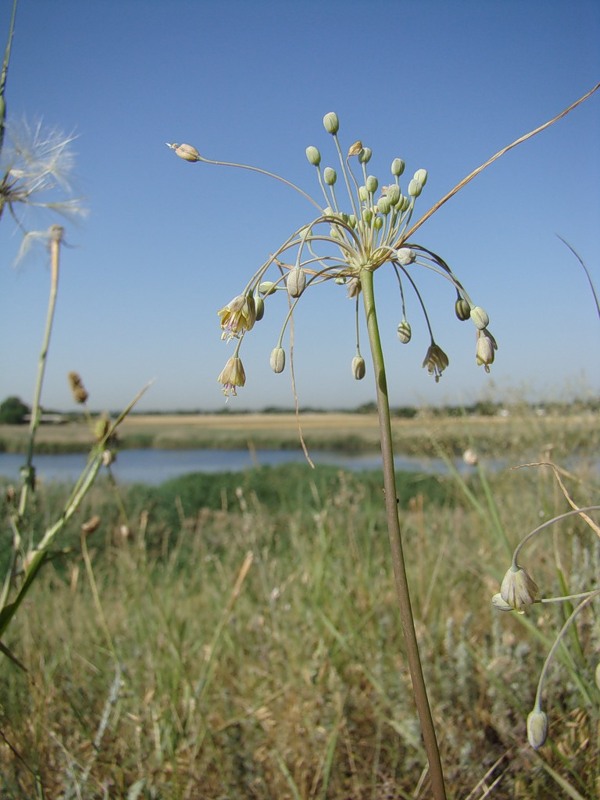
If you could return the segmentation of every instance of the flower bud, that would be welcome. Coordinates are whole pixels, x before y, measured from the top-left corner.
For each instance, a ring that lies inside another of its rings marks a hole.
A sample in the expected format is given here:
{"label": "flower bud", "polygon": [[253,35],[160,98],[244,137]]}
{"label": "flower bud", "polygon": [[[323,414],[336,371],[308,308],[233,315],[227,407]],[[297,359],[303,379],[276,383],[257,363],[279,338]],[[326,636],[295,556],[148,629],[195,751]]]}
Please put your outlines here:
{"label": "flower bud", "polygon": [[547,737],[548,721],[546,713],[536,707],[529,714],[527,718],[527,737],[530,745],[536,750],[540,748],[545,742]]}
{"label": "flower bud", "polygon": [[377,204],[377,208],[380,213],[386,215],[390,212],[392,204],[387,196],[384,195],[378,199]]}
{"label": "flower bud", "polygon": [[390,184],[392,185],[388,186],[385,192],[385,195],[388,199],[392,205],[397,204],[400,198],[400,191],[399,187],[395,184]]}
{"label": "flower bud", "polygon": [[383,218],[380,216],[376,216],[373,222],[373,226],[376,230],[380,230],[383,226]]}
{"label": "flower bud", "polygon": [[358,190],[359,198],[362,202],[366,202],[368,199],[368,192],[366,186],[362,185],[361,185]]}
{"label": "flower bud", "polygon": [[337,114],[334,112],[328,112],[323,119],[323,124],[327,132],[334,135],[338,132],[339,128],[339,122]]}
{"label": "flower bud", "polygon": [[353,375],[356,380],[362,380],[365,376],[366,372],[366,368],[365,361],[363,357],[358,355],[353,358],[352,363],[352,371]]}
{"label": "flower bud", "polygon": [[186,144],[169,144],[168,146],[174,151],[177,156],[189,162],[196,162],[201,160],[198,150],[193,146]]}
{"label": "flower bud", "polygon": [[595,673],[595,680],[597,688],[600,690],[600,661],[599,661],[596,666]]}
{"label": "flower bud", "polygon": [[411,327],[407,320],[403,319],[399,325],[398,324],[397,333],[398,337],[401,343],[406,344],[410,342],[412,334]]}
{"label": "flower bud", "polygon": [[362,141],[358,140],[352,144],[349,149],[347,155],[349,157],[355,156],[359,155],[363,148]]}
{"label": "flower bud", "polygon": [[306,148],[306,156],[309,163],[315,166],[319,165],[321,160],[321,156],[319,151],[315,146],[310,146]]}
{"label": "flower bud", "polygon": [[367,178],[365,183],[367,191],[373,194],[377,191],[378,185],[378,181],[375,176],[369,175]]}
{"label": "flower bud", "polygon": [[295,298],[300,297],[304,290],[306,285],[306,274],[302,268],[298,267],[294,267],[288,274],[286,278],[286,286],[289,296]]}
{"label": "flower bud", "polygon": [[265,306],[263,298],[258,294],[254,294],[255,310],[255,320],[259,321],[263,318],[264,314]]}
{"label": "flower bud", "polygon": [[449,361],[448,357],[445,353],[433,340],[427,352],[422,366],[427,368],[429,374],[434,376],[436,383],[438,383],[444,369],[449,365]]}
{"label": "flower bud", "polygon": [[489,317],[483,308],[478,306],[474,306],[470,311],[470,317],[474,323],[478,330],[482,330],[486,328],[489,323]]}
{"label": "flower bud", "polygon": [[285,365],[285,351],[280,347],[275,347],[272,351],[270,355],[270,365],[272,369],[275,373],[279,373],[283,372]]}
{"label": "flower bud", "polygon": [[391,171],[394,176],[400,176],[403,174],[405,167],[405,163],[402,159],[398,158],[394,158],[391,165]]}
{"label": "flower bud", "polygon": [[427,170],[423,169],[418,169],[415,173],[413,177],[422,187],[426,185],[428,175]]}
{"label": "flower bud", "polygon": [[369,162],[371,158],[372,154],[372,149],[368,147],[364,147],[359,154],[358,157],[359,162],[365,164]]}
{"label": "flower bud", "polygon": [[500,594],[504,601],[520,613],[524,613],[524,607],[533,604],[536,600],[538,596],[538,587],[531,577],[524,568],[517,565],[509,568],[502,581]]}
{"label": "flower bud", "polygon": [[470,306],[468,302],[462,297],[458,297],[455,303],[455,313],[457,317],[460,321],[467,321],[470,317]]}
{"label": "flower bud", "polygon": [[401,248],[395,252],[395,257],[399,264],[403,266],[407,266],[415,261],[416,257],[416,252],[409,248],[405,247]]}
{"label": "flower bud", "polygon": [[337,174],[335,170],[330,167],[326,167],[323,174],[324,180],[327,185],[334,185],[337,179]]}
{"label": "flower bud", "polygon": [[408,188],[408,194],[412,197],[417,197],[421,194],[422,188],[422,184],[413,178],[409,183]]}
{"label": "flower bud", "polygon": [[259,291],[261,295],[266,296],[273,294],[276,290],[276,286],[274,282],[270,281],[265,281],[260,283],[258,287],[258,291]]}
{"label": "flower bud", "polygon": [[479,366],[483,365],[486,372],[490,371],[489,367],[493,363],[497,346],[495,339],[486,329],[477,331],[476,358],[477,365]]}

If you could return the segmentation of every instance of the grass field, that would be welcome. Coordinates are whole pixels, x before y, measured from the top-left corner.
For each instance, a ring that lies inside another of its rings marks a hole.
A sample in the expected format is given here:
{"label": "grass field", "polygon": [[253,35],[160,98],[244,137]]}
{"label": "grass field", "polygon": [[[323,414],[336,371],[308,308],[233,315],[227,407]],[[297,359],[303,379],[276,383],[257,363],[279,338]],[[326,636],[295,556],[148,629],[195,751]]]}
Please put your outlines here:
{"label": "grass field", "polygon": [[[330,468],[290,465],[279,469],[259,468],[238,474],[186,476],[158,487],[116,487],[101,479],[65,531],[3,641],[27,671],[0,655],[0,797],[7,800],[123,798],[129,800],[427,800],[429,789],[395,606],[379,473],[349,474]],[[550,723],[548,742],[537,753],[527,744],[525,723],[543,661],[569,609],[558,605],[534,607],[524,616],[496,612],[489,602],[510,562],[511,546],[541,521],[570,508],[547,467],[487,474],[482,469],[469,479],[399,474],[398,493],[416,621],[451,800],[524,800],[558,798],[593,800],[600,791],[599,692],[594,682],[600,632],[600,615],[593,605],[581,616],[551,670],[542,696]],[[556,460],[575,451],[591,454],[598,427],[584,416],[563,420],[534,416],[508,419],[482,418],[397,420],[398,439],[445,450],[500,448],[516,464],[553,446]],[[546,596],[582,590],[598,582],[600,546],[589,526],[572,517],[529,546],[522,557]],[[122,437],[149,436],[153,442],[224,442],[297,441],[294,416],[216,415],[212,417],[131,417],[123,427]],[[373,445],[376,419],[359,415],[305,415],[301,419],[309,445],[352,434]],[[60,510],[68,488],[49,484],[36,494],[26,523],[34,541]],[[598,474],[586,470],[582,464],[563,479],[575,502],[586,506],[598,495]],[[87,428],[42,428],[43,436],[71,436],[84,442]],[[81,524],[97,514],[100,528],[82,539]],[[0,541],[1,553],[9,554],[12,542],[7,525]]]}
{"label": "grass field", "polygon": [[[338,413],[264,414],[164,415],[131,414],[120,426],[119,436],[121,447],[188,448],[216,447],[233,449],[250,447],[297,448],[299,427],[309,447],[350,451],[378,450],[377,418],[375,414]],[[517,449],[522,455],[537,456],[541,445],[553,448],[555,457],[566,458],[575,453],[592,453],[600,451],[600,415],[591,412],[540,416],[530,409],[524,409],[508,416],[440,416],[424,413],[413,419],[394,418],[393,430],[397,453],[432,454],[441,446],[457,455],[473,444],[483,453],[494,455],[509,453]],[[90,445],[90,426],[83,421],[40,426],[37,438],[39,451],[84,450]],[[24,451],[27,439],[26,427],[0,425],[0,449],[11,452]]]}

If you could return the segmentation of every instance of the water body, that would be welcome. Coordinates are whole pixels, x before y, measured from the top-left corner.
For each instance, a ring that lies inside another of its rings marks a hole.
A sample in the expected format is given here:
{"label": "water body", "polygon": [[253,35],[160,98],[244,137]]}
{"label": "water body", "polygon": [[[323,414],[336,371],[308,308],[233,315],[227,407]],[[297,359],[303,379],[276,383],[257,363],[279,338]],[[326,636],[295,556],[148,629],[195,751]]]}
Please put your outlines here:
{"label": "water body", "polygon": [[[256,466],[276,466],[281,464],[306,462],[302,451],[260,450],[251,453],[247,450],[220,450],[216,449],[182,450],[139,449],[120,451],[112,467],[116,479],[122,483],[141,483],[149,485],[157,485],[165,481],[188,473],[201,472],[208,473],[241,471]],[[35,457],[36,474],[42,481],[72,482],[77,479],[86,462],[86,454],[42,454]],[[309,454],[316,465],[330,465],[353,471],[380,469],[380,456],[364,454],[353,455],[324,451],[314,451]],[[422,457],[399,456],[395,459],[396,469],[438,474],[447,473],[447,468],[442,459]],[[14,481],[19,480],[19,470],[26,460],[22,454],[0,453],[0,475]],[[470,469],[460,461],[456,465],[462,472]]]}

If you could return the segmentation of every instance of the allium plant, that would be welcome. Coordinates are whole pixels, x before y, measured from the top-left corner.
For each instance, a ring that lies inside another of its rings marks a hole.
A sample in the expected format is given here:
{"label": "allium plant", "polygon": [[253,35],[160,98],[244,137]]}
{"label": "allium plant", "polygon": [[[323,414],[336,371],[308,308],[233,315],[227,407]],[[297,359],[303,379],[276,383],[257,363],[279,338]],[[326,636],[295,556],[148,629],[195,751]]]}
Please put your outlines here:
{"label": "allium plant", "polygon": [[600,85],[549,122],[503,149],[465,178],[415,223],[415,207],[427,183],[427,170],[418,168],[407,180],[404,160],[394,156],[385,185],[369,169],[373,151],[359,139],[344,150],[339,138],[339,118],[333,111],[324,115],[323,124],[333,144],[335,166],[323,166],[321,152],[314,145],[306,148],[306,159],[314,169],[322,200],[318,201],[287,179],[257,167],[205,158],[192,144],[167,143],[177,156],[188,162],[247,169],[277,179],[303,195],[316,210],[316,216],[301,225],[257,268],[241,291],[218,312],[223,339],[236,345],[218,379],[226,396],[236,395],[247,379],[240,355],[243,340],[261,318],[278,294],[284,294],[288,306],[278,340],[270,355],[271,368],[278,374],[285,369],[286,356],[282,339],[299,301],[323,283],[331,282],[347,288],[347,296],[356,302],[356,351],[351,363],[352,374],[359,380],[366,375],[366,364],[361,351],[358,319],[361,297],[372,359],[379,420],[386,513],[398,605],[417,710],[428,760],[432,796],[438,800],[446,797],[438,745],[421,664],[407,580],[397,500],[387,379],[377,316],[374,279],[376,273],[392,272],[398,282],[401,319],[396,332],[401,343],[411,341],[411,327],[406,315],[405,288],[413,291],[424,317],[431,338],[422,364],[438,382],[450,359],[437,342],[418,283],[419,267],[432,271],[445,280],[453,291],[456,316],[462,321],[471,320],[476,330],[476,363],[489,372],[498,345],[490,331],[488,313],[472,300],[461,281],[443,258],[412,238],[419,227],[444,203],[497,158],[562,117],[598,89]]}

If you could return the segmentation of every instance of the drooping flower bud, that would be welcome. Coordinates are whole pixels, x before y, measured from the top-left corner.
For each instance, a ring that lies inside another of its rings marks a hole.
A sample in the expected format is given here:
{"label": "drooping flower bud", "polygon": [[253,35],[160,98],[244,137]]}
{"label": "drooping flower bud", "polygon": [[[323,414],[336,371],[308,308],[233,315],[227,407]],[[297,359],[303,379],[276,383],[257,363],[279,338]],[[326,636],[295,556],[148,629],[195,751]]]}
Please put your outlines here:
{"label": "drooping flower bud", "polygon": [[436,383],[438,383],[444,369],[449,365],[449,361],[448,357],[442,349],[433,341],[427,352],[422,366],[427,368],[429,374],[434,376]]}
{"label": "drooping flower bud", "polygon": [[401,343],[406,344],[410,342],[412,334],[411,327],[407,320],[403,319],[399,324],[397,330],[397,336]]}
{"label": "drooping flower bud", "polygon": [[478,306],[474,306],[470,311],[470,317],[478,330],[482,330],[488,326],[489,322],[489,317],[483,308]]}
{"label": "drooping flower bud", "polygon": [[339,122],[337,114],[334,112],[328,112],[323,118],[323,124],[327,132],[334,135],[338,132],[339,128]]}
{"label": "drooping flower bud", "polygon": [[330,167],[326,167],[323,174],[324,180],[327,185],[334,185],[337,179],[337,175],[336,170]]}
{"label": "drooping flower bud", "polygon": [[407,266],[415,261],[416,257],[415,251],[410,248],[405,247],[398,249],[395,253],[395,258],[401,266]]}
{"label": "drooping flower bud", "polygon": [[525,606],[533,604],[538,599],[538,589],[537,585],[525,569],[517,565],[518,566],[511,566],[507,571],[502,581],[500,594],[504,601],[520,613],[524,613]]}
{"label": "drooping flower bud", "polygon": [[280,373],[284,371],[285,365],[285,351],[280,347],[275,347],[272,351],[270,355],[270,365],[272,369],[275,373]]}
{"label": "drooping flower bud", "polygon": [[304,290],[306,285],[306,273],[301,267],[294,267],[288,274],[286,278],[286,286],[289,296],[295,298],[300,297]]}
{"label": "drooping flower bud", "polygon": [[310,146],[306,148],[306,156],[309,163],[315,166],[319,165],[321,160],[321,156],[319,151],[315,146]]}
{"label": "drooping flower bud", "polygon": [[498,348],[496,342],[493,336],[486,329],[477,331],[476,358],[477,365],[479,366],[483,365],[488,374],[490,371],[490,366],[493,362],[495,357],[495,350]]}
{"label": "drooping flower bud", "polygon": [[263,298],[258,294],[254,294],[255,310],[255,320],[259,321],[264,317],[265,306]]}
{"label": "drooping flower bud", "polygon": [[470,317],[470,306],[468,302],[462,297],[458,297],[455,303],[455,313],[457,317],[460,321],[467,321]]}
{"label": "drooping flower bud", "polygon": [[546,713],[535,707],[529,714],[527,718],[527,737],[530,745],[536,750],[540,748],[545,742],[547,737],[548,723],[548,719]]}
{"label": "drooping flower bud", "polygon": [[366,371],[366,367],[364,358],[360,355],[356,355],[352,361],[352,372],[355,380],[361,380],[365,377]]}
{"label": "drooping flower bud", "polygon": [[391,173],[395,176],[400,176],[403,174],[405,167],[405,163],[402,159],[398,158],[394,158],[391,165]]}

